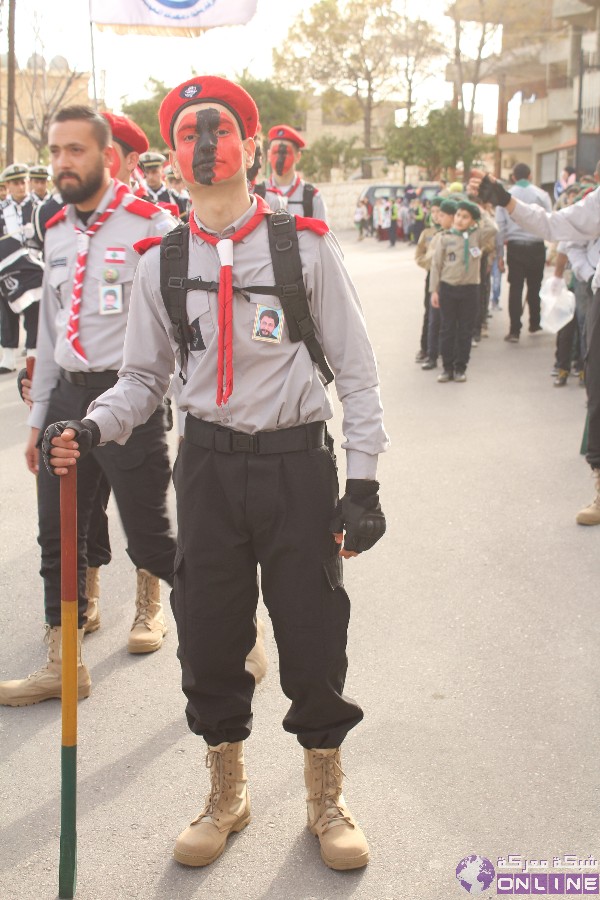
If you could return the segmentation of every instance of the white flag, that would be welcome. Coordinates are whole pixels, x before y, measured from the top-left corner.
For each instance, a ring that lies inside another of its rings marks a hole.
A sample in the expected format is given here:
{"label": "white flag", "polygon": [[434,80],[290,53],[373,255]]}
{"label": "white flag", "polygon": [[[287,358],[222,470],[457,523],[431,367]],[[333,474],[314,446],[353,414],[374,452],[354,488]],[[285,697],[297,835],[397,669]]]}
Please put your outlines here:
{"label": "white flag", "polygon": [[206,29],[226,25],[246,24],[256,12],[257,0],[91,0],[91,19],[101,30],[108,29],[122,34],[129,33],[142,33],[160,35],[170,34],[176,36],[196,36]]}

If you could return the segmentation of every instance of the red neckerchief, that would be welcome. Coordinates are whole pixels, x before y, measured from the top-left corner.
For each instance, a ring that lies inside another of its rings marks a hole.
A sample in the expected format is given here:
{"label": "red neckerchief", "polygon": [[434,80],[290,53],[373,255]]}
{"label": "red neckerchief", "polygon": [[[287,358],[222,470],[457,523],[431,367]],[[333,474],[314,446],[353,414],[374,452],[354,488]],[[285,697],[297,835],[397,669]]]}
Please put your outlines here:
{"label": "red neckerchief", "polygon": [[83,230],[75,226],[75,230],[77,237],[77,247],[78,251],[71,298],[71,305],[66,336],[76,356],[84,363],[89,364],[79,338],[79,323],[82,298],[82,289],[90,240],[108,218],[121,203],[124,196],[129,193],[129,189],[124,183],[116,182],[116,187],[114,195],[107,208],[89,228]]}
{"label": "red neckerchief", "polygon": [[295,181],[292,185],[290,189],[285,192],[276,186],[273,182],[272,177],[270,179],[266,189],[270,192],[277,194],[281,196],[290,197],[296,190],[299,187],[301,180],[300,176],[298,175]]}
{"label": "red neckerchief", "polygon": [[[217,248],[221,265],[219,280],[218,303],[218,332],[217,389],[216,402],[219,407],[227,402],[233,391],[233,331],[232,327],[233,311],[233,289],[232,284],[233,244],[241,240],[253,231],[262,221],[264,216],[271,213],[270,207],[262,197],[256,196],[256,210],[253,216],[240,228],[227,238],[221,238],[217,235],[205,231],[198,224],[194,215],[189,216],[191,233]],[[225,390],[223,390],[223,382],[226,374]]]}

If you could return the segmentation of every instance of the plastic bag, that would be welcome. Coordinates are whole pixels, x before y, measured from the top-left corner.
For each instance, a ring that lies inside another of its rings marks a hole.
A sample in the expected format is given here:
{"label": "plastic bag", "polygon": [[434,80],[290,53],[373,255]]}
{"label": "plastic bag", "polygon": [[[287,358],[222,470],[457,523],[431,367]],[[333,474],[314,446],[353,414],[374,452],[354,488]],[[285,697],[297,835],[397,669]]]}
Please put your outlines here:
{"label": "plastic bag", "polygon": [[541,304],[541,325],[543,329],[552,333],[556,333],[573,319],[575,311],[575,296],[566,286],[564,279],[553,276],[545,281],[540,292]]}

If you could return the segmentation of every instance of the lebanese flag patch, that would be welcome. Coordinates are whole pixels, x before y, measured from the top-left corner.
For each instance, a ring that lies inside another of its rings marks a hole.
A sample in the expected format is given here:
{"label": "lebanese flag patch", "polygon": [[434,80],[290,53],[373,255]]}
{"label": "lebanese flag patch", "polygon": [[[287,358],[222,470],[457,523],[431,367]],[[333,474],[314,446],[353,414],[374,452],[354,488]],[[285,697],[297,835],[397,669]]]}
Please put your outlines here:
{"label": "lebanese flag patch", "polygon": [[107,263],[115,263],[117,264],[126,262],[126,248],[112,247],[108,247],[105,251],[105,256],[104,261]]}

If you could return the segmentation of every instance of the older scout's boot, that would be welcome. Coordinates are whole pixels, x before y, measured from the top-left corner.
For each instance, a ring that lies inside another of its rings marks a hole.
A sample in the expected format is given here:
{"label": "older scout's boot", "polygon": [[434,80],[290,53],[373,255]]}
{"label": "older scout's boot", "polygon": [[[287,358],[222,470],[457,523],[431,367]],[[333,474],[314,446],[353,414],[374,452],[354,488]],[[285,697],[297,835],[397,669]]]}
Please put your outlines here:
{"label": "older scout's boot", "polygon": [[342,793],[343,774],[341,767],[340,748],[332,749],[305,749],[305,782],[308,792],[307,797],[308,829],[319,838],[322,860],[331,868],[337,870],[348,870],[365,866],[369,860],[369,849],[365,836],[346,806]]}
{"label": "older scout's boot", "polygon": [[[46,700],[54,698],[60,699],[62,687],[61,656],[61,626],[46,626],[45,640],[48,644],[47,665],[24,679],[0,682],[0,705],[19,706],[31,705]],[[78,629],[78,700],[89,696],[91,689],[91,681],[89,671],[82,661],[81,651],[84,629]]]}
{"label": "older scout's boot", "polygon": [[243,741],[209,746],[205,764],[210,770],[210,790],[204,810],[178,837],[174,849],[174,858],[180,863],[191,866],[205,866],[216,860],[224,850],[227,838],[231,832],[240,832],[250,821],[250,801],[246,784],[247,780],[244,766]]}
{"label": "older scout's boot", "polygon": [[257,618],[257,634],[256,643],[246,658],[245,667],[254,676],[256,684],[260,683],[266,674],[268,665],[264,642],[264,638],[265,626],[263,621]]}
{"label": "older scout's boot", "polygon": [[86,612],[87,620],[84,629],[84,635],[95,631],[100,627],[99,604],[99,567],[88,567],[86,571],[86,595],[88,599]]}
{"label": "older scout's boot", "polygon": [[595,481],[596,496],[588,506],[579,511],[576,517],[577,524],[586,525],[600,525],[600,469],[594,469],[593,474]]}
{"label": "older scout's boot", "polygon": [[131,653],[146,653],[158,650],[161,646],[167,629],[160,597],[160,580],[145,569],[137,569],[136,613],[129,637],[127,650]]}

